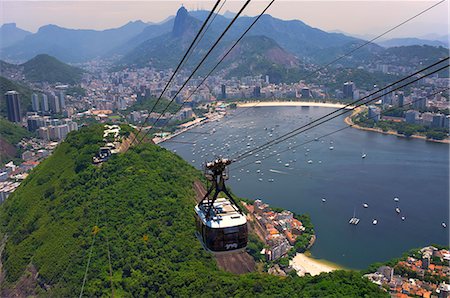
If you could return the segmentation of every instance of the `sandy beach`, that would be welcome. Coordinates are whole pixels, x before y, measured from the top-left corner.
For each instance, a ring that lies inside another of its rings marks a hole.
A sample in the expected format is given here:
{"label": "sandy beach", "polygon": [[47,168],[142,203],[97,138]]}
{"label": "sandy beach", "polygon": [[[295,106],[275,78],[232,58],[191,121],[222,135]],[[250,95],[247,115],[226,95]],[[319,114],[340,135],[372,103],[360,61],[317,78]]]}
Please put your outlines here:
{"label": "sandy beach", "polygon": [[336,265],[331,263],[323,260],[315,259],[302,253],[297,253],[297,255],[290,261],[290,265],[297,271],[298,275],[302,276],[309,272],[312,276],[317,275],[323,272],[330,272],[334,270],[344,269]]}
{"label": "sandy beach", "polygon": [[[262,102],[255,102],[237,103],[237,107],[255,107],[253,106],[262,107],[267,107],[288,106],[297,106],[320,107],[337,108],[341,108],[345,107],[345,104],[335,103],[312,102],[302,101],[267,101]],[[349,110],[353,107],[349,106],[348,108]]]}

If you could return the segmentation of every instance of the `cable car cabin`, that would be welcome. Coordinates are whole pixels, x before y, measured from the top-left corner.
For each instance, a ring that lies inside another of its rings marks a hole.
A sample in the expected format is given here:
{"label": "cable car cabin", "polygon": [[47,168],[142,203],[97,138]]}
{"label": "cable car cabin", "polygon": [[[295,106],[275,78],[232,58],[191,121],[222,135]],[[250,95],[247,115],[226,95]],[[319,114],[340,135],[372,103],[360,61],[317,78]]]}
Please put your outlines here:
{"label": "cable car cabin", "polygon": [[247,246],[248,234],[246,216],[240,212],[237,206],[236,206],[226,198],[219,198],[214,201],[213,206],[210,210],[210,216],[205,215],[209,205],[200,203],[195,208],[195,213],[197,230],[206,248],[214,252],[218,252],[233,251],[243,249]]}

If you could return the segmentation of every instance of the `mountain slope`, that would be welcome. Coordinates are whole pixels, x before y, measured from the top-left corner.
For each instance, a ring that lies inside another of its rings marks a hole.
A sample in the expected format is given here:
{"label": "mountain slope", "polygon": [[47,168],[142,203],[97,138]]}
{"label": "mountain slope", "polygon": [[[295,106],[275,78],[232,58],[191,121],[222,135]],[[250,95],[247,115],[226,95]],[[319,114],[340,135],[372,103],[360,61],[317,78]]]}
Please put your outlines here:
{"label": "mountain slope", "polygon": [[448,49],[443,47],[437,47],[426,45],[421,46],[419,45],[414,45],[410,46],[405,46],[395,47],[389,48],[381,54],[385,57],[385,61],[389,61],[390,57],[395,57],[395,64],[400,65],[408,66],[414,63],[420,63],[426,65],[436,62],[438,60],[448,56]]}
{"label": "mountain slope", "polygon": [[9,47],[2,49],[1,56],[5,59],[17,61],[27,60],[39,54],[47,54],[65,62],[79,62],[86,61],[101,56],[122,44],[134,36],[140,33],[148,25],[140,21],[128,23],[122,27],[100,31],[92,30],[79,30],[63,28],[55,25],[47,25],[40,28],[37,33],[26,36],[25,39]]}
{"label": "mountain slope", "polygon": [[1,117],[0,118],[0,166],[14,158],[19,157],[18,154],[17,143],[19,143],[23,138],[31,136],[31,133],[24,128]]}
{"label": "mountain slope", "polygon": [[[247,35],[265,36],[270,38],[277,42],[281,47],[297,56],[311,61],[317,63],[323,63],[324,54],[322,52],[327,50],[325,59],[331,59],[366,41],[360,39],[339,33],[330,33],[310,26],[299,20],[281,20],[266,14],[264,14]],[[255,17],[249,17],[245,16],[238,19],[227,34],[228,38],[232,39],[236,39],[253,21]],[[212,26],[212,30],[219,31],[229,23],[229,20],[223,16],[217,16]],[[371,44],[360,54],[365,60],[373,51],[377,52],[383,49],[375,44]],[[190,13],[201,20],[206,19],[207,11],[196,11]]]}
{"label": "mountain slope", "polygon": [[[149,64],[158,68],[162,68],[175,67],[190,44],[201,25],[200,21],[190,16],[186,9],[183,7],[178,10],[176,17],[173,21],[172,31],[145,41],[140,44],[121,59],[118,64],[123,65],[136,65],[143,66]],[[210,39],[209,35],[204,38],[204,42],[199,44],[198,48],[202,48],[204,43]]]}
{"label": "mountain slope", "polygon": [[7,91],[16,90],[20,95],[20,101],[22,113],[25,114],[25,112],[31,108],[31,96],[33,92],[31,89],[16,82],[11,81],[4,77],[0,76],[0,115],[4,117],[7,115],[6,110],[6,104],[5,100],[4,95]]}
{"label": "mountain slope", "polygon": [[391,39],[380,42],[378,42],[378,44],[384,47],[394,47],[405,46],[420,45],[418,46],[426,45],[438,47],[442,46],[443,47],[448,47],[449,45],[447,41],[447,43],[437,40],[429,40],[417,38],[393,38],[395,39]]}
{"label": "mountain slope", "polygon": [[[103,126],[91,126],[70,134],[48,159],[39,165],[19,188],[0,208],[0,232],[9,237],[2,257],[6,278],[2,286],[2,297],[17,294],[21,296],[36,295],[66,297],[79,294],[91,248],[92,254],[84,296],[110,296],[113,287],[115,295],[144,297],[167,296],[175,297],[220,296],[301,296],[305,297],[342,296],[387,296],[378,287],[361,277],[360,273],[339,271],[314,277],[295,277],[281,278],[264,274],[233,275],[219,270],[210,254],[206,253],[194,235],[195,223],[192,215],[194,204],[192,184],[201,174],[178,156],[155,145],[144,144],[123,154],[114,156],[100,167],[93,166],[90,162],[101,143]],[[19,293],[15,284],[25,281],[34,285]]]}
{"label": "mountain slope", "polygon": [[128,40],[122,44],[113,49],[109,52],[104,55],[107,56],[114,54],[122,55],[127,53],[143,42],[161,35],[169,32],[172,30],[174,19],[172,18],[160,24],[152,24],[145,27],[142,32],[132,37]]}
{"label": "mountain slope", "polygon": [[[166,68],[175,67],[179,61],[200,27],[200,21],[188,13],[183,6],[178,12],[171,32],[149,40],[141,44],[135,49],[127,54],[119,63],[123,65],[133,65],[138,66],[151,65],[157,68]],[[266,74],[270,68],[274,65],[279,68],[287,69],[298,68],[299,64],[298,59],[292,54],[283,49],[272,39],[265,36],[254,36],[245,37],[224,61],[220,68],[231,70],[236,69],[232,73],[241,75],[258,74]],[[213,30],[208,30],[201,41],[195,49],[185,67],[192,69],[200,60],[205,54],[207,50],[220,33]],[[232,45],[232,41],[228,39],[224,39],[212,53],[203,66],[199,70],[198,74],[202,74],[206,69],[210,69]],[[194,13],[199,16],[199,11]],[[202,13],[199,18],[203,18]]]}
{"label": "mountain slope", "polygon": [[12,45],[24,39],[24,38],[32,33],[22,29],[18,28],[15,23],[5,23],[7,24],[3,24],[0,28],[0,48],[4,48]]}
{"label": "mountain slope", "polygon": [[41,54],[21,65],[24,70],[24,74],[27,80],[37,82],[62,83],[73,84],[78,83],[81,79],[83,71],[80,69],[66,64],[62,62],[55,58],[45,54]]}

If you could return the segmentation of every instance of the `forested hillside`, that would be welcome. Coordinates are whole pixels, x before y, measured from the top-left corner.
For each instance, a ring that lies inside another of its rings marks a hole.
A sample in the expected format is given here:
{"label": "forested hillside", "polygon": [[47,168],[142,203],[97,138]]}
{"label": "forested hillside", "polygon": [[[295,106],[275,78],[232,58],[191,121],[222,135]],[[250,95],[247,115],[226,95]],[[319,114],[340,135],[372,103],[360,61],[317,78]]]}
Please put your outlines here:
{"label": "forested hillside", "polygon": [[91,159],[102,142],[102,127],[95,125],[70,134],[68,138],[57,148],[52,156],[38,166],[21,186],[0,208],[0,239],[8,239],[2,255],[3,268],[6,274],[1,289],[0,296],[50,295],[56,297],[69,297],[78,296],[83,288],[83,295],[91,297],[106,296],[133,296],[137,297],[182,296],[228,297],[232,296],[309,297],[340,296],[359,297],[374,297],[386,295],[376,286],[365,279],[358,272],[340,271],[315,277],[300,278],[295,276],[282,278],[260,273],[235,275],[218,270],[212,256],[204,251],[194,235],[195,225],[193,216],[194,194],[192,187],[193,181],[201,177],[201,173],[173,153],[151,144],[140,145],[124,154],[116,155],[100,167],[91,165]]}
{"label": "forested hillside", "polygon": [[26,130],[25,128],[9,121],[0,116],[0,166],[7,162],[11,159],[17,157],[19,152],[17,146],[16,146],[23,138],[31,136],[31,133]]}

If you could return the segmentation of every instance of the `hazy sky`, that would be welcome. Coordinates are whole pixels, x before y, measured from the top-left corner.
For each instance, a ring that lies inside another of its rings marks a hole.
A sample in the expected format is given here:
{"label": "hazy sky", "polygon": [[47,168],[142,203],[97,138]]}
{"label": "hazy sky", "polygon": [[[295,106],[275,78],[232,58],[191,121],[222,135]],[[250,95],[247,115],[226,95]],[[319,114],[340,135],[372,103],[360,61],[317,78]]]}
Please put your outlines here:
{"label": "hazy sky", "polygon": [[[0,23],[16,22],[19,27],[34,32],[42,25],[53,24],[69,28],[103,29],[121,26],[131,20],[142,20],[146,22],[159,22],[174,14],[182,4],[190,10],[195,9],[210,9],[215,1],[143,1],[62,1],[11,1],[0,0]],[[282,19],[299,19],[312,26],[328,31],[337,30],[360,35],[377,35],[409,18],[438,1],[413,1],[409,0],[389,1],[368,0],[364,1],[320,1],[276,0],[267,13]],[[449,0],[446,1],[390,34],[388,38],[403,36],[420,36],[430,34],[436,34],[441,35],[448,34],[449,26]],[[253,0],[245,11],[245,15],[257,15],[269,1]],[[238,10],[244,1],[228,0],[221,12]]]}

